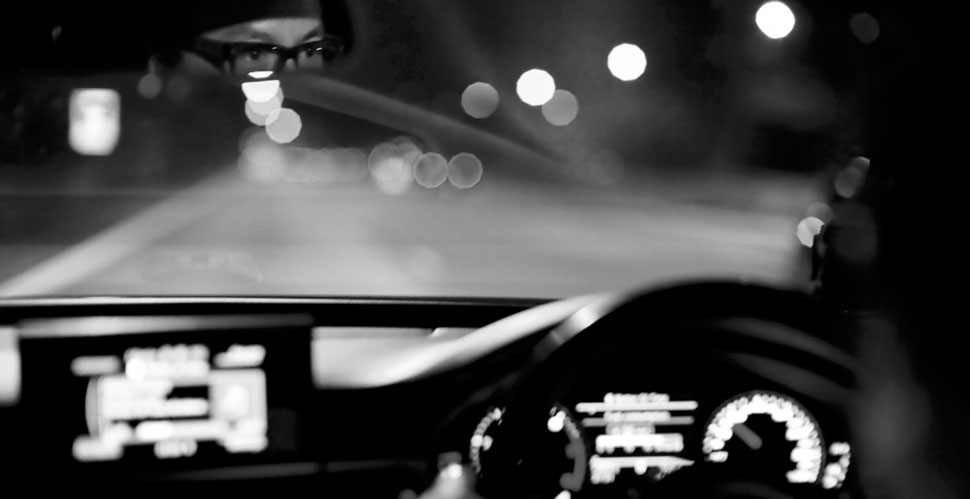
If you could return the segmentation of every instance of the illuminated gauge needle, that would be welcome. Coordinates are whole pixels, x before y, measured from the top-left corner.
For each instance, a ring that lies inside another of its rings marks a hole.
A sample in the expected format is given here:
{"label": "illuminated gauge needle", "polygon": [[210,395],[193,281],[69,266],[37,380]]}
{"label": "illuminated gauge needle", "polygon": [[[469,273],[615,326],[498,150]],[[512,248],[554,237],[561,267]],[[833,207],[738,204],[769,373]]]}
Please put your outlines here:
{"label": "illuminated gauge needle", "polygon": [[753,450],[757,450],[761,448],[763,444],[763,439],[743,423],[738,423],[733,428],[733,433],[744,442],[747,446]]}

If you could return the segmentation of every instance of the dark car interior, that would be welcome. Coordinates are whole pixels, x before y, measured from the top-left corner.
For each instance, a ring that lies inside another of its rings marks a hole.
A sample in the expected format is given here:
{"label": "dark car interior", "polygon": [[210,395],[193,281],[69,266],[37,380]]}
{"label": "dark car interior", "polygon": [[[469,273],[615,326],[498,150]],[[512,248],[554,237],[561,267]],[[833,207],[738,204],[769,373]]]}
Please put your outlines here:
{"label": "dark car interior", "polygon": [[785,287],[754,282],[691,279],[574,297],[526,298],[355,296],[35,296],[0,298],[0,487],[11,496],[48,493],[111,496],[188,494],[400,498],[853,498],[967,498],[967,364],[961,338],[957,223],[948,222],[963,139],[956,106],[963,84],[956,71],[954,19],[945,5],[890,3],[868,6],[882,21],[881,46],[865,64],[863,86],[867,89],[865,155],[872,160],[866,183],[857,196],[832,199],[833,216],[812,247],[812,275],[800,286]]}

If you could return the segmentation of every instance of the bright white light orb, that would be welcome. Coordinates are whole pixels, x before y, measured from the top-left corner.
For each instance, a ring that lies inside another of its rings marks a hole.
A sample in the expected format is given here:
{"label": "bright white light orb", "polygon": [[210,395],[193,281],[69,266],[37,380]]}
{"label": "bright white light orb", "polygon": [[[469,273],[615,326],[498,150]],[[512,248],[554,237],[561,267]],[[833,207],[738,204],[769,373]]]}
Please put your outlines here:
{"label": "bright white light orb", "polygon": [[796,22],[794,14],[790,7],[784,3],[779,1],[771,1],[762,5],[757,12],[755,21],[760,30],[768,37],[772,39],[779,39],[787,37],[793,30]]}
{"label": "bright white light orb", "polygon": [[647,59],[645,53],[637,45],[625,43],[613,48],[609,54],[607,64],[610,71],[613,76],[623,81],[632,81],[637,79],[644,74],[647,64]]}
{"label": "bright white light orb", "polygon": [[262,80],[242,83],[241,87],[243,92],[247,99],[256,102],[266,102],[275,97],[280,88],[280,80]]}
{"label": "bright white light orb", "polygon": [[541,106],[553,98],[556,88],[555,81],[549,73],[540,69],[533,69],[523,73],[517,81],[516,91],[520,99],[525,103],[532,106]]}

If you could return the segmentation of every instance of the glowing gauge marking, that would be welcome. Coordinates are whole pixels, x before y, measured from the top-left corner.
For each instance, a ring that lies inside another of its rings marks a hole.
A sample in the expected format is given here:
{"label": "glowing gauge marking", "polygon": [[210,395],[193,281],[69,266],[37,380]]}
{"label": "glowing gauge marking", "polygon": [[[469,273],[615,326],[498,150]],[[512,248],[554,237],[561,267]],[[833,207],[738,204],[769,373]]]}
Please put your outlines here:
{"label": "glowing gauge marking", "polygon": [[[525,487],[536,487],[535,492],[541,497],[571,497],[582,489],[588,479],[588,456],[582,429],[572,413],[564,406],[555,403],[545,415],[532,413],[528,419],[520,419],[522,412],[505,419],[505,409],[491,407],[483,416],[470,437],[468,458],[480,478],[479,485],[481,491],[491,491],[487,496],[509,497],[509,486],[516,487],[524,484],[515,484],[509,479],[516,477],[520,472],[529,477],[529,484]],[[535,431],[536,441],[521,438],[522,431]]]}
{"label": "glowing gauge marking", "polygon": [[501,423],[504,412],[503,408],[492,407],[480,421],[476,427],[470,440],[469,453],[469,458],[473,467],[479,475],[482,473],[481,459],[483,452],[488,452],[492,445],[493,441],[493,437],[488,433],[491,427]]}
{"label": "glowing gauge marking", "polygon": [[[768,452],[766,440],[771,438],[775,444],[791,450],[785,451],[790,463],[785,476],[789,483],[820,483],[826,455],[822,434],[813,416],[801,405],[789,397],[772,392],[752,391],[732,398],[717,409],[707,425],[703,441],[703,451],[706,461],[719,463],[732,462],[732,452],[753,453]],[[753,416],[762,416],[760,424],[770,426],[761,435],[751,428],[752,424],[748,419]],[[832,470],[826,474],[844,477],[840,470]],[[731,441],[736,441],[731,446],[727,443]]]}
{"label": "glowing gauge marking", "polygon": [[577,424],[565,409],[561,407],[555,407],[550,410],[550,419],[563,419],[563,427],[561,431],[564,431],[568,438],[568,443],[564,448],[565,455],[572,463],[572,469],[560,475],[559,485],[566,491],[578,492],[582,487],[586,479],[588,465],[586,451],[582,435]]}

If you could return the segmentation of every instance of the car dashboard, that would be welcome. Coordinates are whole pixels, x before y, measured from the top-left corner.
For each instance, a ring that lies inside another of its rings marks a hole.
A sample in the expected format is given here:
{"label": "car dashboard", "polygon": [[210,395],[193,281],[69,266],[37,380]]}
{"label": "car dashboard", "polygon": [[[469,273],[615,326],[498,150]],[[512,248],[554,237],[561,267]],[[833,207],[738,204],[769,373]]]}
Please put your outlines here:
{"label": "car dashboard", "polygon": [[94,490],[107,495],[165,491],[258,494],[309,488],[334,497],[508,497],[564,499],[578,497],[861,497],[847,415],[857,377],[856,362],[826,314],[805,294],[741,283],[696,283],[559,300],[227,298],[71,298],[11,299],[0,303],[0,423],[4,439],[0,459],[12,480],[37,489]]}

